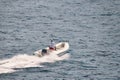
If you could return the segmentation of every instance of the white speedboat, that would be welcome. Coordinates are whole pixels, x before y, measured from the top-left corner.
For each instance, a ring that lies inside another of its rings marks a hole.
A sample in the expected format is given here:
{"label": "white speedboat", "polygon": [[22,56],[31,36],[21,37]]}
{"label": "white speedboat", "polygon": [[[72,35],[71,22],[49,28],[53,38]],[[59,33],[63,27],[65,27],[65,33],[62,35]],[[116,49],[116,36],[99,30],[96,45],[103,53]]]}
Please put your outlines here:
{"label": "white speedboat", "polygon": [[[64,52],[68,50],[69,48],[69,43],[67,42],[61,42],[55,45],[56,49],[57,50],[50,50],[49,47],[48,47],[43,50],[47,50],[45,51],[48,55],[53,54],[59,55],[59,54]],[[35,50],[34,55],[35,55],[39,57],[40,57],[44,56],[42,51],[43,49],[40,50],[36,51]]]}

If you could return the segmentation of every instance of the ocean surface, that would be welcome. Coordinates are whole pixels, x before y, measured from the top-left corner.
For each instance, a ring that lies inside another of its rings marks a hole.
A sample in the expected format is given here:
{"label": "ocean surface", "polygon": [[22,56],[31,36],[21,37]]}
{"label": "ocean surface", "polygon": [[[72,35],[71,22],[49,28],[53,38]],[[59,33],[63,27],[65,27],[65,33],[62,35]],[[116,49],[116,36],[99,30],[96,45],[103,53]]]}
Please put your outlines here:
{"label": "ocean surface", "polygon": [[[0,0],[0,80],[120,80],[120,0]],[[65,41],[69,42],[70,48],[65,55],[59,57],[55,55],[51,55],[40,58],[33,55],[32,54],[37,50],[47,47],[50,43],[50,39],[54,39],[56,43],[60,42]]]}

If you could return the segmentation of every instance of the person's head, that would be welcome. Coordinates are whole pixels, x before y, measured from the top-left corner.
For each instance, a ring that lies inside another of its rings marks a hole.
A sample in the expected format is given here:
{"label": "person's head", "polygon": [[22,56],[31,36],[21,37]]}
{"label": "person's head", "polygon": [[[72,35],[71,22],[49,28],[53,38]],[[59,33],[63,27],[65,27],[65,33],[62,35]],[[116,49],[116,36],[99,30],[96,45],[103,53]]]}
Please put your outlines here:
{"label": "person's head", "polygon": [[52,38],[51,41],[52,42],[53,42]]}

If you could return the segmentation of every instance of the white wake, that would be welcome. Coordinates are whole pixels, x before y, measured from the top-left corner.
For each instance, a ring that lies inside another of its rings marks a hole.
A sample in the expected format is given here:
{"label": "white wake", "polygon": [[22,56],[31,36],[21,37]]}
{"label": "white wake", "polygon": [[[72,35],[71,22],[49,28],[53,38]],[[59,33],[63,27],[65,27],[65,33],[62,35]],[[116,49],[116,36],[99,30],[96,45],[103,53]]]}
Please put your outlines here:
{"label": "white wake", "polygon": [[44,67],[40,64],[42,63],[49,62],[51,62],[49,63],[61,60],[68,59],[70,55],[68,54],[62,55],[64,56],[58,57],[57,55],[53,55],[52,53],[52,55],[48,55],[40,58],[40,57],[30,55],[24,54],[20,55],[18,55],[13,57],[9,59],[0,60],[0,74],[5,73],[9,73],[17,71],[18,70],[13,69],[16,68],[20,68],[35,67]]}

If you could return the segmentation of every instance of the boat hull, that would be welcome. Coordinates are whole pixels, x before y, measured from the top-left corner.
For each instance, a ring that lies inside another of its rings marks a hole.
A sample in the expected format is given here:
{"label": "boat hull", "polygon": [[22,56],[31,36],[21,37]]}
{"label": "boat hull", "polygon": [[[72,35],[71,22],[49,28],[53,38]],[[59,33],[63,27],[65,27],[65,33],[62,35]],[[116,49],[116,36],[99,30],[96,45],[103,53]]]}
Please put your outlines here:
{"label": "boat hull", "polygon": [[[56,46],[56,50],[50,50],[49,47],[45,48],[47,51],[47,53],[48,55],[53,54],[59,55],[59,54],[64,52],[68,50],[69,49],[69,45],[68,42],[61,42],[55,45]],[[42,48],[41,50],[35,51],[34,54],[35,55],[39,57],[45,56],[42,54]]]}

